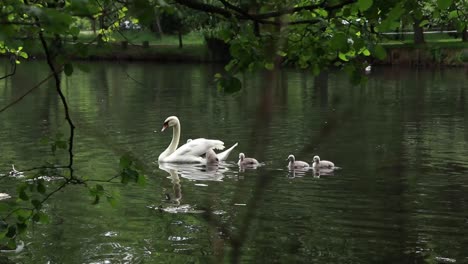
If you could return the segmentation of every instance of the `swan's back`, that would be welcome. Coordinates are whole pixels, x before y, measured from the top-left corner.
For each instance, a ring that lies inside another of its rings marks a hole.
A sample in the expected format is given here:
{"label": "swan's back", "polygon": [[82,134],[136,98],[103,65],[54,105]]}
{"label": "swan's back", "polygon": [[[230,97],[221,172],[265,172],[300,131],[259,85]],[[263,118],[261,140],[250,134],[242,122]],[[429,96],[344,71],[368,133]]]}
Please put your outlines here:
{"label": "swan's back", "polygon": [[310,167],[310,166],[307,162],[301,161],[294,161],[289,163],[289,168],[292,169],[301,169]]}
{"label": "swan's back", "polygon": [[324,160],[319,160],[321,161],[315,162],[313,163],[313,167],[319,169],[333,169],[335,166],[333,162]]}
{"label": "swan's back", "polygon": [[208,139],[202,138],[197,138],[199,139],[194,139],[181,146],[171,154],[168,157],[164,158],[163,162],[185,162],[194,163],[203,161],[202,155],[205,155],[209,150],[216,149],[220,150],[224,149],[224,143],[219,140]]}

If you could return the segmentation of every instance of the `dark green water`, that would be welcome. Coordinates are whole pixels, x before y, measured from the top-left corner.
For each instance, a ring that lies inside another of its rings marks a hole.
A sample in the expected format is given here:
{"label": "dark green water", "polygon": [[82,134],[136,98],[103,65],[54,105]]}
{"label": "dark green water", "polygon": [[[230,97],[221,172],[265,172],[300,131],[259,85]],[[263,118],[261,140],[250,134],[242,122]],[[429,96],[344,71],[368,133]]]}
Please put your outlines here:
{"label": "dark green water", "polygon": [[[115,208],[104,201],[96,206],[84,186],[69,186],[52,197],[43,209],[50,215],[50,224],[37,224],[21,237],[25,245],[21,252],[0,254],[17,263],[214,263],[227,262],[256,263],[468,263],[468,99],[466,93],[468,78],[464,69],[422,70],[399,68],[375,68],[366,86],[351,86],[344,72],[334,72],[325,77],[315,79],[306,73],[292,70],[243,77],[247,87],[236,95],[225,95],[216,91],[212,82],[213,75],[222,66],[177,64],[167,65],[107,62],[87,64],[88,74],[76,69],[72,77],[62,79],[76,125],[75,154],[75,174],[90,179],[108,179],[116,173],[120,156],[129,151],[147,166],[146,184],[105,184],[106,190],[118,199]],[[65,164],[68,154],[60,149],[54,157],[48,145],[41,144],[41,138],[53,136],[58,132],[68,133],[61,105],[51,82],[38,89],[12,108],[0,114],[0,172],[8,172],[13,162],[19,170],[41,165],[46,161]],[[163,122],[168,115],[177,115],[181,120],[182,140],[200,137],[222,139],[227,146],[239,143],[226,164],[214,171],[180,167],[162,170],[155,161],[171,140],[172,132],[159,133]],[[0,106],[4,106],[43,79],[48,67],[42,62],[21,64],[14,78],[0,81]],[[332,175],[294,174],[288,172],[285,159],[291,154],[310,163],[315,154],[342,167]],[[239,151],[266,163],[262,168],[240,172],[236,164]],[[24,179],[5,177],[0,179],[0,192],[14,196],[0,203],[13,203],[16,198],[16,184]],[[50,190],[59,183],[47,182]]]}

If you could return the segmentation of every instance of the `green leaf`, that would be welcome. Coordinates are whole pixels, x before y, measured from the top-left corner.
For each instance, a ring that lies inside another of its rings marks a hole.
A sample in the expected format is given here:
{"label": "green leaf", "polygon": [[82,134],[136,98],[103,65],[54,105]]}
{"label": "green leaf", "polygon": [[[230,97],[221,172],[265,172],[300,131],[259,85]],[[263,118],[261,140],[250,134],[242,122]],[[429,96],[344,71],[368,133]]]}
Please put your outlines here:
{"label": "green leaf", "polygon": [[231,33],[229,29],[223,29],[218,32],[218,37],[222,39],[223,40],[228,41],[230,39],[231,35]]}
{"label": "green leaf", "polygon": [[25,201],[29,200],[29,196],[27,195],[25,190],[21,190],[21,192],[19,194],[19,198],[24,201]]}
{"label": "green leaf", "polygon": [[348,44],[346,35],[342,32],[337,32],[330,40],[330,45],[332,49],[337,50],[344,52],[347,51]]}
{"label": "green leaf", "polygon": [[365,11],[371,7],[373,3],[373,0],[358,0],[357,4],[358,4],[360,11]]}
{"label": "green leaf", "polygon": [[42,194],[44,194],[46,192],[46,188],[43,182],[43,180],[39,180],[37,184],[37,191]]}
{"label": "green leaf", "polygon": [[349,61],[349,60],[346,55],[347,54],[345,54],[341,52],[340,51],[338,56],[341,60],[345,61]]}
{"label": "green leaf", "polygon": [[104,187],[102,185],[98,184],[97,183],[96,188],[97,192],[100,194],[102,194],[104,191]]}
{"label": "green leaf", "polygon": [[44,214],[46,213],[39,212],[37,213],[39,216],[39,222],[44,224],[48,224],[49,223],[49,219],[48,215]]}
{"label": "green leaf", "polygon": [[266,63],[265,62],[264,67],[268,70],[273,70],[274,66],[274,64],[270,62]]}
{"label": "green leaf", "polygon": [[38,200],[32,200],[31,202],[35,209],[36,208],[38,210],[40,210],[42,206],[42,203]]}
{"label": "green leaf", "polygon": [[10,239],[7,244],[7,248],[11,250],[15,250],[17,248],[17,244],[15,239]]}
{"label": "green leaf", "polygon": [[419,26],[422,27],[423,27],[430,23],[429,20],[424,20],[420,22]]}
{"label": "green leaf", "polygon": [[73,20],[72,16],[69,13],[50,8],[38,8],[40,12],[38,12],[41,25],[47,33],[48,32],[62,34],[67,31]]}
{"label": "green leaf", "polygon": [[0,241],[4,238],[7,233],[8,230],[6,229],[1,231],[0,232]]}
{"label": "green leaf", "polygon": [[400,2],[393,8],[388,12],[387,16],[377,27],[378,31],[381,32],[392,30],[400,26],[400,21],[401,17],[405,11],[404,4],[403,2]]}
{"label": "green leaf", "polygon": [[17,223],[17,233],[20,234],[24,233],[25,232],[27,228],[27,224],[25,223]]}
{"label": "green leaf", "polygon": [[131,168],[127,168],[123,170],[121,174],[121,183],[126,184],[131,181],[133,182],[137,182],[138,180],[139,172]]}
{"label": "green leaf", "polygon": [[100,200],[100,196],[98,195],[96,195],[94,201],[91,203],[94,205],[98,204]]}
{"label": "green leaf", "polygon": [[64,66],[64,71],[67,76],[71,76],[73,72],[73,68],[72,64],[68,63],[67,62]]}
{"label": "green leaf", "polygon": [[324,9],[315,9],[315,11],[314,9],[315,13],[323,17],[327,17],[328,16],[328,12]]}
{"label": "green leaf", "polygon": [[16,210],[14,214],[15,214],[19,221],[21,221],[21,222],[26,220],[27,219],[31,216],[31,210],[21,209],[17,210]]}
{"label": "green leaf", "polygon": [[453,19],[458,17],[458,13],[457,10],[454,10],[450,12],[448,16],[449,19]]}
{"label": "green leaf", "polygon": [[286,52],[279,50],[277,51],[277,55],[282,56],[280,57],[284,57],[288,54]]}
{"label": "green leaf", "polygon": [[437,0],[437,3],[440,9],[447,9],[452,4],[452,0]]}
{"label": "green leaf", "polygon": [[386,50],[380,45],[376,45],[374,49],[374,54],[378,59],[382,60],[386,58]]}
{"label": "green leaf", "polygon": [[139,175],[138,178],[137,182],[140,186],[144,186],[146,183],[146,176],[144,175]]}
{"label": "green leaf", "polygon": [[365,56],[369,56],[370,55],[370,51],[367,49],[363,49],[362,54]]}
{"label": "green leaf", "polygon": [[223,92],[230,93],[234,93],[240,91],[242,87],[241,81],[237,78],[232,76],[228,76],[219,80],[217,86],[219,87],[217,88],[225,91]]}
{"label": "green leaf", "polygon": [[38,214],[34,214],[32,218],[33,221],[35,222],[39,222],[40,220],[40,218]]}
{"label": "green leaf", "polygon": [[132,163],[132,160],[130,156],[131,155],[125,154],[122,156],[121,157],[119,163],[120,168],[123,169],[128,168],[130,167]]}
{"label": "green leaf", "polygon": [[9,226],[8,229],[8,230],[5,236],[9,238],[12,238],[16,236],[16,226],[12,225],[13,226]]}
{"label": "green leaf", "polygon": [[23,58],[26,59],[28,58],[28,54],[25,52],[22,51],[18,52],[18,55]]}
{"label": "green leaf", "polygon": [[80,30],[78,27],[71,27],[70,29],[70,33],[71,35],[76,37],[79,36]]}
{"label": "green leaf", "polygon": [[49,223],[49,218],[45,213],[41,212],[37,212],[37,213],[33,215],[32,220],[35,222],[39,222],[45,224]]}
{"label": "green leaf", "polygon": [[117,203],[117,201],[114,197],[110,196],[107,196],[106,198],[108,202],[112,207],[116,207]]}

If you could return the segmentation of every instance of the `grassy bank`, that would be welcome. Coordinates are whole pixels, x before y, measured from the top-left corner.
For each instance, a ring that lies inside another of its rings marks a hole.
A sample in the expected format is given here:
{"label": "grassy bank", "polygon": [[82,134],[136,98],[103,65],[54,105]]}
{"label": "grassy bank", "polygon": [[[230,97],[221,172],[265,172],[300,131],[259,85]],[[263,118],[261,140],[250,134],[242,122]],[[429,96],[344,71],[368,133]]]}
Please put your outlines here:
{"label": "grassy bank", "polygon": [[[223,58],[214,52],[209,51],[205,43],[202,35],[198,33],[191,33],[183,36],[182,40],[183,48],[179,47],[179,36],[167,35],[159,37],[144,31],[129,31],[122,34],[116,33],[112,36],[110,41],[98,44],[95,43],[96,37],[92,32],[85,32],[80,34],[79,40],[83,43],[93,42],[93,44],[85,45],[78,45],[71,39],[65,40],[64,49],[68,50],[67,54],[72,54],[72,59],[91,60],[131,60],[154,61],[193,62],[218,62],[223,61]],[[34,58],[44,58],[43,50],[39,42],[34,40],[25,43],[24,49]]]}
{"label": "grassy bank", "polygon": [[422,44],[416,45],[411,40],[399,41],[388,41],[382,44],[387,51],[387,57],[383,60],[377,62],[380,64],[402,65],[421,66],[443,65],[446,66],[468,66],[468,42],[463,42],[459,39],[447,38],[445,39],[426,39],[426,43]]}
{"label": "grassy bank", "polygon": [[[92,44],[86,48],[86,52],[70,40],[66,42],[65,48],[71,51],[74,59],[107,60],[134,60],[166,62],[170,61],[179,62],[226,62],[227,55],[216,51],[209,50],[201,33],[193,32],[183,36],[182,41],[184,45],[180,49],[178,36],[168,35],[158,37],[152,33],[141,31],[127,31],[122,33],[116,33],[112,36],[111,41],[100,45]],[[452,38],[435,38],[431,36],[424,45],[414,45],[411,37],[407,37],[403,40],[386,40],[382,44],[387,51],[387,58],[381,61],[374,61],[378,64],[427,66],[432,65],[468,66],[468,43]],[[43,52],[38,43],[32,41],[24,48],[34,57],[43,57]],[[83,32],[80,36],[80,41],[87,42],[97,38],[92,32]]]}

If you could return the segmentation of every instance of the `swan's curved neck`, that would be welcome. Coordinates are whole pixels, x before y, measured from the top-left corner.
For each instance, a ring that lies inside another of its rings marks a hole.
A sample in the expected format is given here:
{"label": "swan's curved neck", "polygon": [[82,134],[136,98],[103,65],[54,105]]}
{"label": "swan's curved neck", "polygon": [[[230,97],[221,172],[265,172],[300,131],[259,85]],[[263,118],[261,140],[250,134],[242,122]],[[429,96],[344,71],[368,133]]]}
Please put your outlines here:
{"label": "swan's curved neck", "polygon": [[177,148],[179,143],[180,137],[180,133],[181,127],[180,129],[180,124],[178,121],[177,123],[174,127],[173,125],[173,136],[170,144],[167,149],[168,154],[170,154],[174,152]]}
{"label": "swan's curved neck", "polygon": [[165,151],[161,153],[158,159],[158,161],[162,161],[167,157],[171,155],[177,148],[179,143],[180,135],[180,123],[177,121],[176,125],[173,126],[173,136],[170,144]]}

